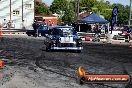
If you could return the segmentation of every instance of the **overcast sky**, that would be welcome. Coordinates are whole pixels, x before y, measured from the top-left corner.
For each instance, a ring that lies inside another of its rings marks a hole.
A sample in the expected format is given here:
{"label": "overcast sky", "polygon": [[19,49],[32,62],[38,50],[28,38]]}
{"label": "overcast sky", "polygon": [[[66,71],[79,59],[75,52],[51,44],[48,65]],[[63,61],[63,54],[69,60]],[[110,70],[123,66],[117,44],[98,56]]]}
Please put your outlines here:
{"label": "overcast sky", "polygon": [[[104,0],[106,1],[110,1],[112,3],[120,3],[124,5],[129,5],[130,0]],[[48,5],[52,5],[50,4],[54,1],[52,0],[43,0],[43,2],[44,2]]]}

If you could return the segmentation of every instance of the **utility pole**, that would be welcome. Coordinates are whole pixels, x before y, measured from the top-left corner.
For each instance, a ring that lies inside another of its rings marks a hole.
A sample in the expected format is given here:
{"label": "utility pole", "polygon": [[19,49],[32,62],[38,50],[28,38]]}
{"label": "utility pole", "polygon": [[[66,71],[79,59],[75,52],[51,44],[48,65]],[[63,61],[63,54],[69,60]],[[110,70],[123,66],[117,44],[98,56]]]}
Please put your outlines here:
{"label": "utility pole", "polygon": [[22,23],[23,21],[23,0],[22,1]]}
{"label": "utility pole", "polygon": [[79,14],[80,4],[80,0],[77,0],[77,20],[79,20]]}
{"label": "utility pole", "polygon": [[36,9],[36,0],[34,0],[34,21],[35,21]]}
{"label": "utility pole", "polygon": [[131,20],[132,11],[131,13],[132,9],[131,7],[132,5],[132,0],[130,0],[130,8],[129,15],[129,19],[128,24],[130,28],[131,22],[132,18]]}
{"label": "utility pole", "polygon": [[79,20],[79,7],[80,5],[79,4],[80,0],[75,0],[75,10],[76,16],[75,14],[76,20]]}
{"label": "utility pole", "polygon": [[11,0],[10,1],[10,22],[11,20],[11,13],[12,15],[11,11],[12,13],[11,8]]}

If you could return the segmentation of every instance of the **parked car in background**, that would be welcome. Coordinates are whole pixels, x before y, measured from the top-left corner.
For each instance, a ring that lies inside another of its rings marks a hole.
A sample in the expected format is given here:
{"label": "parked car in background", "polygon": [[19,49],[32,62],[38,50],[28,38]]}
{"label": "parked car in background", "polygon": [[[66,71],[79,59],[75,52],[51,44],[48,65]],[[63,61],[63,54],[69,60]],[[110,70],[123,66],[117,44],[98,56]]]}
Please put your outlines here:
{"label": "parked car in background", "polygon": [[69,26],[57,26],[50,28],[48,34],[47,33],[45,43],[46,47],[46,51],[55,50],[75,50],[77,52],[81,52],[82,48],[83,49],[82,45],[82,41],[78,36],[77,32],[75,31],[73,27]]}
{"label": "parked car in background", "polygon": [[36,30],[32,29],[34,30],[27,30],[26,33],[28,36],[36,36],[34,37],[39,36],[46,36],[44,35],[48,33],[48,26],[46,25],[40,25]]}
{"label": "parked car in background", "polygon": [[114,35],[112,39],[112,42],[127,42],[125,36],[119,35]]}

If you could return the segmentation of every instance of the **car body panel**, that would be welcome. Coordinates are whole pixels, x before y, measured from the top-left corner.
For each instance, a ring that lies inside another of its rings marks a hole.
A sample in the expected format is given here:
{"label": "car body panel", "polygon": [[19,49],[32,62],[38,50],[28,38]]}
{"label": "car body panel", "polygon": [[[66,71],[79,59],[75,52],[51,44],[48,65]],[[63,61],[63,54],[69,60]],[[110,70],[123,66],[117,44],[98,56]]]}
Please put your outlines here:
{"label": "car body panel", "polygon": [[126,40],[124,36],[116,35],[114,35],[112,39],[112,42],[125,42],[125,40]]}

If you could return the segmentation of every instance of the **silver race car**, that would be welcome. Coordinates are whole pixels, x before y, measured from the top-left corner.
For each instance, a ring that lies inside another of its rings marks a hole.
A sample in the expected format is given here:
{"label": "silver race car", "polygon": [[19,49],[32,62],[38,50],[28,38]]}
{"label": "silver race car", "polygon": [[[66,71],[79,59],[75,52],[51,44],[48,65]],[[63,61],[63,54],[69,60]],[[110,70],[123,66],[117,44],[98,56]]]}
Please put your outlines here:
{"label": "silver race car", "polygon": [[82,48],[83,50],[82,44],[82,40],[78,37],[77,33],[73,27],[71,26],[56,26],[51,28],[50,27],[48,34],[47,33],[45,43],[46,47],[46,51],[55,50],[75,50],[77,52],[81,52]]}

